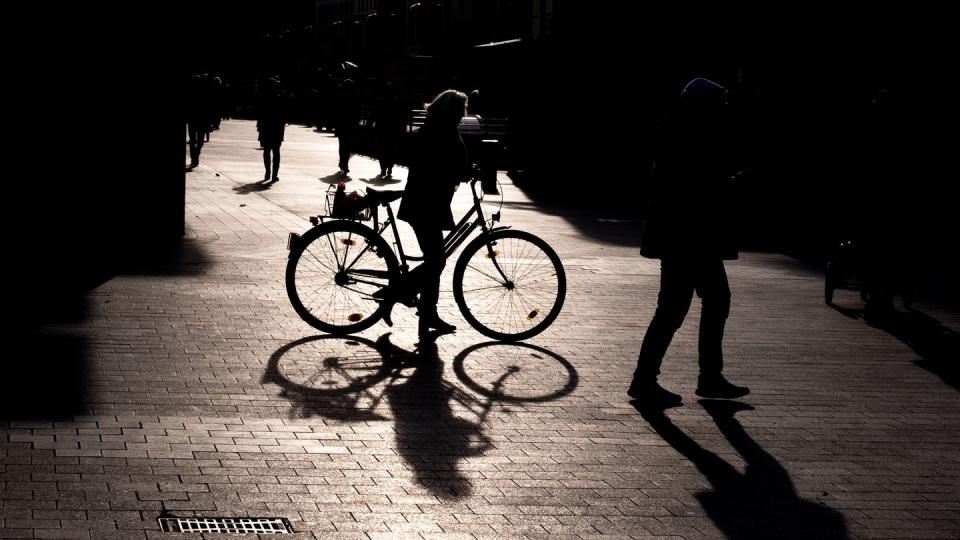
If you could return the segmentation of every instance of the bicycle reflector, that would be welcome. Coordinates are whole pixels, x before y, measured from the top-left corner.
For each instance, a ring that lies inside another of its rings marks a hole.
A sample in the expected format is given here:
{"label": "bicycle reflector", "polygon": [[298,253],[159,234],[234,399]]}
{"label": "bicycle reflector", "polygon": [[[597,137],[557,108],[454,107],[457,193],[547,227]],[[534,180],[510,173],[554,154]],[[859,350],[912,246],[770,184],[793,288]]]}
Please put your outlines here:
{"label": "bicycle reflector", "polygon": [[358,322],[364,318],[363,314],[359,313],[353,313],[353,314],[348,315],[347,320],[352,323]]}
{"label": "bicycle reflector", "polygon": [[527,318],[528,320],[532,320],[538,316],[540,312],[540,308],[535,308],[528,314]]}

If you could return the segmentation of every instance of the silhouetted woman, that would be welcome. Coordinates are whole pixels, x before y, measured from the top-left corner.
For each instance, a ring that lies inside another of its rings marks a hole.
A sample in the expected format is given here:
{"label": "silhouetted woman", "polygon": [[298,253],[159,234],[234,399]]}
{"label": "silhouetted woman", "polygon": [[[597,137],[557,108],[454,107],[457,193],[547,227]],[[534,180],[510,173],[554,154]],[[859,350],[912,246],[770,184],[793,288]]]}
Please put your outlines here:
{"label": "silhouetted woman", "polygon": [[283,101],[280,90],[280,85],[277,79],[270,78],[265,80],[259,104],[257,127],[259,134],[259,141],[263,148],[264,180],[271,180],[271,153],[272,155],[272,182],[279,182],[278,173],[280,162],[280,148],[283,141],[286,121]]}
{"label": "silhouetted woman", "polygon": [[416,134],[408,178],[398,217],[410,224],[416,235],[424,260],[421,266],[417,285],[421,287],[419,306],[419,333],[421,337],[427,335],[432,327],[442,333],[454,331],[455,327],[441,320],[437,313],[440,279],[445,263],[443,253],[443,231],[455,227],[450,205],[458,183],[469,178],[469,168],[465,147],[459,133],[458,126],[466,111],[467,95],[454,90],[446,90],[440,94],[426,107],[427,115],[424,124]]}

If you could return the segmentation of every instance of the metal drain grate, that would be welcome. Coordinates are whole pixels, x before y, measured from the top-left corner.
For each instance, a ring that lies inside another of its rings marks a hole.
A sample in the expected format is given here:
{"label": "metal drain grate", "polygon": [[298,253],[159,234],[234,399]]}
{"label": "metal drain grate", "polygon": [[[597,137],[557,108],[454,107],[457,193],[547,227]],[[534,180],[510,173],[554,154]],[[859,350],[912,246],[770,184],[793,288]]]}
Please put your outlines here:
{"label": "metal drain grate", "polygon": [[236,517],[204,518],[165,517],[157,519],[163,532],[204,533],[257,534],[289,534],[294,532],[287,518],[244,518]]}

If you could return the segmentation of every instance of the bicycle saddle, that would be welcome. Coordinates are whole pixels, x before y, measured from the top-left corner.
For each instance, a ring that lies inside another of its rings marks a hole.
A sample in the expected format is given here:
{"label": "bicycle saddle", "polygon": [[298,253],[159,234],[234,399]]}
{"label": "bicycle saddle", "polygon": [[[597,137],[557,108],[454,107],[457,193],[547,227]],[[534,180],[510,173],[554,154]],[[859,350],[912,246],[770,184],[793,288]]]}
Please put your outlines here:
{"label": "bicycle saddle", "polygon": [[397,190],[379,191],[368,187],[366,196],[368,202],[371,206],[376,205],[381,205],[385,206],[392,202],[401,198],[404,192],[401,190]]}

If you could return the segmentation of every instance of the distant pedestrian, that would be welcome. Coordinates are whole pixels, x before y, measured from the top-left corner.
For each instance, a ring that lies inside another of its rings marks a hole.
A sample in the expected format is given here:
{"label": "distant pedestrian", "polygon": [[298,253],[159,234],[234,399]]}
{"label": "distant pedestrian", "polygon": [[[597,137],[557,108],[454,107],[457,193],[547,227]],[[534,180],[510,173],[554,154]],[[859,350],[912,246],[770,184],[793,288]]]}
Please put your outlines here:
{"label": "distant pedestrian", "polygon": [[392,170],[396,160],[396,156],[406,123],[406,112],[392,84],[387,82],[377,103],[374,116],[374,126],[376,134],[381,177],[387,177],[392,176]]}
{"label": "distant pedestrian", "polygon": [[188,83],[186,103],[187,107],[186,116],[189,142],[190,164],[191,169],[197,167],[206,134],[209,130],[209,118],[207,108],[207,94],[203,79],[199,74],[194,74]]}
{"label": "distant pedestrian", "polygon": [[877,92],[871,101],[868,113],[863,123],[865,151],[862,155],[860,188],[856,190],[856,203],[852,206],[857,230],[855,237],[862,251],[863,273],[861,277],[867,296],[865,314],[871,318],[888,316],[894,312],[894,294],[899,293],[909,297],[913,291],[910,266],[916,263],[918,252],[914,246],[921,237],[921,231],[917,226],[919,205],[916,200],[917,189],[908,187],[915,174],[910,139],[914,133],[910,128],[901,96],[893,90],[885,89]]}
{"label": "distant pedestrian", "polygon": [[360,116],[360,108],[359,97],[355,82],[349,78],[344,80],[339,87],[336,112],[337,118],[335,126],[335,130],[339,145],[339,168],[342,174],[349,174],[349,161],[354,149],[355,139]]}
{"label": "distant pedestrian", "polygon": [[223,114],[224,92],[224,85],[221,77],[213,77],[211,84],[211,101],[210,105],[211,125],[211,130],[219,130]]}
{"label": "distant pedestrian", "polygon": [[702,300],[699,334],[699,379],[696,395],[712,398],[733,398],[747,395],[749,389],[731,384],[722,375],[723,364],[722,341],[730,306],[730,291],[723,261],[738,258],[738,252],[732,227],[731,202],[731,181],[734,171],[731,155],[729,115],[725,89],[712,81],[698,78],[689,82],[682,91],[676,115],[672,117],[663,141],[664,147],[657,157],[654,173],[654,190],[641,243],[641,255],[661,260],[661,283],[656,311],[643,340],[635,372],[628,393],[633,398],[657,404],[679,404],[681,397],[661,387],[657,381],[662,361],[675,332],[681,325],[689,309],[694,291]]}
{"label": "distant pedestrian", "polygon": [[[264,81],[259,98],[257,129],[259,133],[258,139],[263,149],[264,180],[279,181],[278,174],[280,163],[280,148],[284,137],[286,118],[285,101],[281,93],[280,82],[273,78],[269,78]],[[271,154],[272,156],[272,170],[271,167]]]}
{"label": "distant pedestrian", "polygon": [[207,118],[205,123],[206,129],[204,136],[206,142],[209,142],[214,123],[213,121],[215,105],[215,96],[216,92],[214,87],[215,83],[213,78],[207,73],[201,74],[201,86],[202,90],[200,100],[202,104],[203,113]]}

